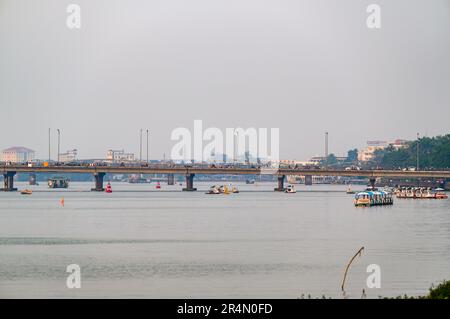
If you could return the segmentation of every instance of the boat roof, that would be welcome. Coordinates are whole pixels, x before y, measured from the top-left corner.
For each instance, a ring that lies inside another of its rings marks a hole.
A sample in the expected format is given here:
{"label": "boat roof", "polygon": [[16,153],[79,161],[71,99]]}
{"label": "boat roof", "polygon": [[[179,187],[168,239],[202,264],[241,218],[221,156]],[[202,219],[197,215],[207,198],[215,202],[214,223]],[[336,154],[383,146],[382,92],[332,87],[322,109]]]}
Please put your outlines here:
{"label": "boat roof", "polygon": [[366,191],[364,192],[360,192],[356,194],[356,196],[361,195],[370,195],[368,196],[377,195],[386,195],[390,193],[383,191]]}

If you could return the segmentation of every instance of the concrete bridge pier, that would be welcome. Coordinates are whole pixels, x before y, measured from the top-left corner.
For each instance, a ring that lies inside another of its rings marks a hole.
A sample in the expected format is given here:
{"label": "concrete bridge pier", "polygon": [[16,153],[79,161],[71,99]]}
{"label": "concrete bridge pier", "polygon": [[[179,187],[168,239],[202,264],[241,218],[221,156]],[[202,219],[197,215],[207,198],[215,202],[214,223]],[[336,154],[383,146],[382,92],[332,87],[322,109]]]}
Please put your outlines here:
{"label": "concrete bridge pier", "polygon": [[312,175],[305,175],[305,185],[310,186],[312,185],[313,180]]}
{"label": "concrete bridge pier", "polygon": [[369,179],[370,187],[373,189],[375,189],[376,178],[372,177]]}
{"label": "concrete bridge pier", "polygon": [[92,188],[91,191],[100,191],[98,192],[104,191],[103,184],[104,177],[106,173],[100,172],[94,174],[95,182],[95,188]]}
{"label": "concrete bridge pier", "polygon": [[14,188],[14,177],[16,173],[15,171],[9,171],[3,174],[4,178],[4,186],[3,191],[17,191],[17,188]]}
{"label": "concrete bridge pier", "polygon": [[277,175],[278,181],[278,183],[277,188],[274,188],[274,191],[279,191],[281,192],[285,190],[284,185],[285,177],[287,176],[283,175],[279,175],[278,177]]}
{"label": "concrete bridge pier", "polygon": [[29,175],[29,185],[35,185],[37,184],[37,180],[36,173],[32,172]]}
{"label": "concrete bridge pier", "polygon": [[175,183],[175,181],[174,174],[167,174],[167,184],[170,185],[174,185]]}
{"label": "concrete bridge pier", "polygon": [[196,191],[197,189],[193,187],[193,183],[195,174],[186,174],[186,188],[181,189],[184,191]]}

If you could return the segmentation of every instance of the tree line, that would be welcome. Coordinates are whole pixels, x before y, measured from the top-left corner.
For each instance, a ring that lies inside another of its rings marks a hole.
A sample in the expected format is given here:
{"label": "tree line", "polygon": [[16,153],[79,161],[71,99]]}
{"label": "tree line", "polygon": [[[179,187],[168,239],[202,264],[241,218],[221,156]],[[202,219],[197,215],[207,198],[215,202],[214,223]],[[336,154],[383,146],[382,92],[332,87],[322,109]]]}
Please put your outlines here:
{"label": "tree line", "polygon": [[406,147],[398,149],[395,149],[392,145],[382,150],[376,150],[374,161],[376,165],[385,169],[395,169],[409,167],[416,167],[418,157],[419,159],[419,169],[450,169],[450,134],[433,137],[423,137],[418,140],[408,142]]}

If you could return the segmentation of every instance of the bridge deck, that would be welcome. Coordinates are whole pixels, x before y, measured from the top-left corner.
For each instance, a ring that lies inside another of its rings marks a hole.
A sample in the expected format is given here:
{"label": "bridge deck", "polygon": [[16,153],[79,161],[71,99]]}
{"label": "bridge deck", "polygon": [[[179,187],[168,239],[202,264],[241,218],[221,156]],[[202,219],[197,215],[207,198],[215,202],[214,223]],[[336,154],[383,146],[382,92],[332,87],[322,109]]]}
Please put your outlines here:
{"label": "bridge deck", "polygon": [[0,173],[13,172],[21,173],[26,172],[42,173],[46,172],[51,173],[89,173],[93,174],[101,172],[104,173],[145,174],[184,174],[248,175],[292,175],[329,176],[370,177],[368,178],[385,177],[418,178],[450,178],[450,171],[412,171],[390,170],[341,170],[319,169],[314,170],[279,168],[281,169],[258,168],[216,168],[194,167],[137,167],[101,166],[51,166],[47,167],[39,166],[31,167],[20,165],[8,165],[0,167]]}

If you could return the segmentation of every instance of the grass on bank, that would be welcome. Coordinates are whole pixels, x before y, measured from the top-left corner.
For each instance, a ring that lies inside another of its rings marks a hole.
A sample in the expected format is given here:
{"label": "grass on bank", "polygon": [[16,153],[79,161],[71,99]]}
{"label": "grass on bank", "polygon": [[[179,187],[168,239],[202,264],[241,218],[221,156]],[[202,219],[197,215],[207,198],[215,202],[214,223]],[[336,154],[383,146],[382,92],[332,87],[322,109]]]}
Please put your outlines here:
{"label": "grass on bank", "polygon": [[436,286],[432,285],[429,291],[428,295],[424,296],[415,297],[404,295],[405,296],[400,296],[393,298],[388,298],[391,299],[450,299],[450,281],[446,280],[445,280]]}
{"label": "grass on bank", "polygon": [[[432,285],[430,289],[428,294],[424,296],[410,296],[406,295],[394,297],[384,297],[380,296],[379,299],[450,299],[450,280],[445,280],[436,286]],[[308,294],[309,295],[302,294],[300,299],[333,299],[324,295],[319,298],[315,298]]]}

